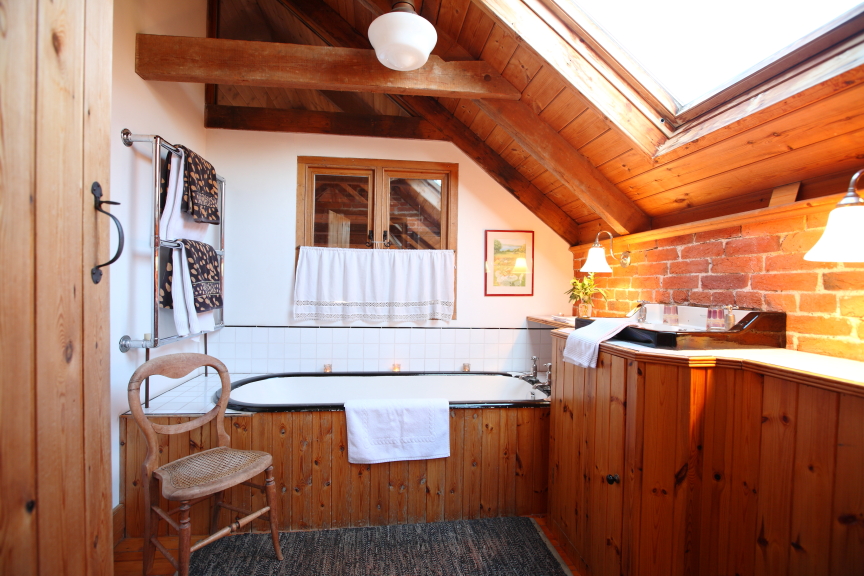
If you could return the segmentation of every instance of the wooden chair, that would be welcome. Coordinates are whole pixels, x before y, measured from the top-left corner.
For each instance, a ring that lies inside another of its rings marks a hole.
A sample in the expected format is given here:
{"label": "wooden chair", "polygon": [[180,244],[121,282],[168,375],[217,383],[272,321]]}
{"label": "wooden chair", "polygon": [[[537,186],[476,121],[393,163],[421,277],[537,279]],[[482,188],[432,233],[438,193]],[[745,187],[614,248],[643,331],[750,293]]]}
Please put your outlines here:
{"label": "wooden chair", "polygon": [[[226,367],[218,360],[205,354],[185,353],[163,356],[147,361],[136,370],[129,381],[128,394],[131,413],[146,439],[147,451],[141,470],[145,514],[143,562],[144,576],[151,569],[157,549],[173,564],[180,576],[188,576],[191,552],[234,532],[258,518],[269,521],[274,549],[278,561],[283,559],[278,536],[278,503],[272,469],[272,456],[265,452],[230,449],[230,438],[224,427],[224,416],[230,393],[230,379]],[[186,423],[171,425],[154,424],[148,420],[142,409],[139,389],[143,379],[156,375],[178,379],[203,366],[213,367],[220,376],[222,391],[219,403],[207,413]],[[218,447],[194,454],[157,468],[159,449],[157,434],[178,434],[199,428],[215,418],[218,435]],[[253,512],[224,503],[222,499],[225,490],[239,484],[251,486],[266,494],[267,506]],[[190,506],[211,497],[215,497],[210,528],[210,536],[191,545]],[[157,539],[159,519],[164,520],[179,533],[178,559],[174,558]],[[216,531],[220,507],[246,515],[228,526]],[[162,494],[168,501],[177,501],[181,505],[169,511],[159,508],[159,479]],[[254,484],[248,480],[265,472],[265,486]],[[171,517],[179,513],[176,521]]]}

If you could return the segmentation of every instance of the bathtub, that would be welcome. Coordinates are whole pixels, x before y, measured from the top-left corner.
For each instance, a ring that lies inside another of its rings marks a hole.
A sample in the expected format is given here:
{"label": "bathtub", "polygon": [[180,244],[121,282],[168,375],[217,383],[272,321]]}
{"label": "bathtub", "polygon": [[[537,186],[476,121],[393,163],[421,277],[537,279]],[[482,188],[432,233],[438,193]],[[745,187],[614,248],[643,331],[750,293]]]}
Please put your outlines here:
{"label": "bathtub", "polygon": [[[547,396],[523,380],[506,373],[478,372],[413,373],[409,372],[357,372],[353,373],[293,373],[271,374],[243,379],[232,384],[228,408],[245,412],[285,412],[298,411],[343,410],[345,401],[356,399],[393,398],[447,398],[453,408],[529,407],[548,404]],[[221,395],[219,390],[213,397],[217,403]]]}

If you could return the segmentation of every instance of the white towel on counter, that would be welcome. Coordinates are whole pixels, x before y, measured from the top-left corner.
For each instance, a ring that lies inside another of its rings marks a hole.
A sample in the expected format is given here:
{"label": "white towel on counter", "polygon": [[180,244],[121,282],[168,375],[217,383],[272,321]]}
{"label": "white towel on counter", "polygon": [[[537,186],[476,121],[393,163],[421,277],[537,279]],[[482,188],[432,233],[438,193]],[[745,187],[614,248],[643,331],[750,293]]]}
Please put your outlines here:
{"label": "white towel on counter", "polygon": [[337,321],[363,320],[381,322],[423,321],[433,319],[449,321],[452,317],[455,296],[454,279],[454,254],[452,250],[404,250],[301,247],[295,280],[294,303],[294,319],[301,320]]}
{"label": "white towel on counter", "polygon": [[447,399],[395,399],[381,400],[373,399],[351,400],[345,402],[348,442],[348,459],[350,463],[370,464],[383,462],[441,458],[450,456],[449,423],[449,403]]}
{"label": "white towel on counter", "polygon": [[596,367],[600,343],[609,339],[628,326],[636,324],[635,320],[631,318],[603,318],[595,319],[590,325],[574,330],[568,336],[563,354],[563,360],[581,367],[592,368]]}

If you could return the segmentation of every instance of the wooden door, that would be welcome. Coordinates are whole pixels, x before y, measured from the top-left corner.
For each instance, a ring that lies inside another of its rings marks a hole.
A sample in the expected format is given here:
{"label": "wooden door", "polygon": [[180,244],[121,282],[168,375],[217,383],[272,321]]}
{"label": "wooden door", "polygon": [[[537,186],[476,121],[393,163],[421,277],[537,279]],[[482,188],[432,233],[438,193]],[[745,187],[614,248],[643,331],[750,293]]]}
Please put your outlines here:
{"label": "wooden door", "polygon": [[0,53],[0,322],[0,573],[20,575],[100,575],[112,573],[108,357],[108,278],[93,285],[89,269],[109,258],[107,217],[97,216],[89,187],[97,180],[107,192],[109,173],[110,84],[113,5],[109,0],[41,0],[4,3]]}

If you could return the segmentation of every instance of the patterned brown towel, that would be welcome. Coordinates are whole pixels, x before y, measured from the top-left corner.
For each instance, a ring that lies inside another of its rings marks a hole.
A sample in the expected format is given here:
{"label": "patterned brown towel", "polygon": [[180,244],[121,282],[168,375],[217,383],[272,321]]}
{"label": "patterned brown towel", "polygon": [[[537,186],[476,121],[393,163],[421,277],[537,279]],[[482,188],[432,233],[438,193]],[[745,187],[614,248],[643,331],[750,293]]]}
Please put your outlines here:
{"label": "patterned brown towel", "polygon": [[220,217],[218,204],[219,196],[219,190],[215,170],[211,164],[194,152],[182,145],[178,145],[185,153],[184,180],[183,196],[181,207],[182,211],[189,213],[197,223],[220,224]]}
{"label": "patterned brown towel", "polygon": [[181,239],[180,241],[185,247],[193,291],[195,310],[199,313],[221,308],[223,304],[221,290],[221,279],[218,255],[213,247],[205,243],[191,240]]}

